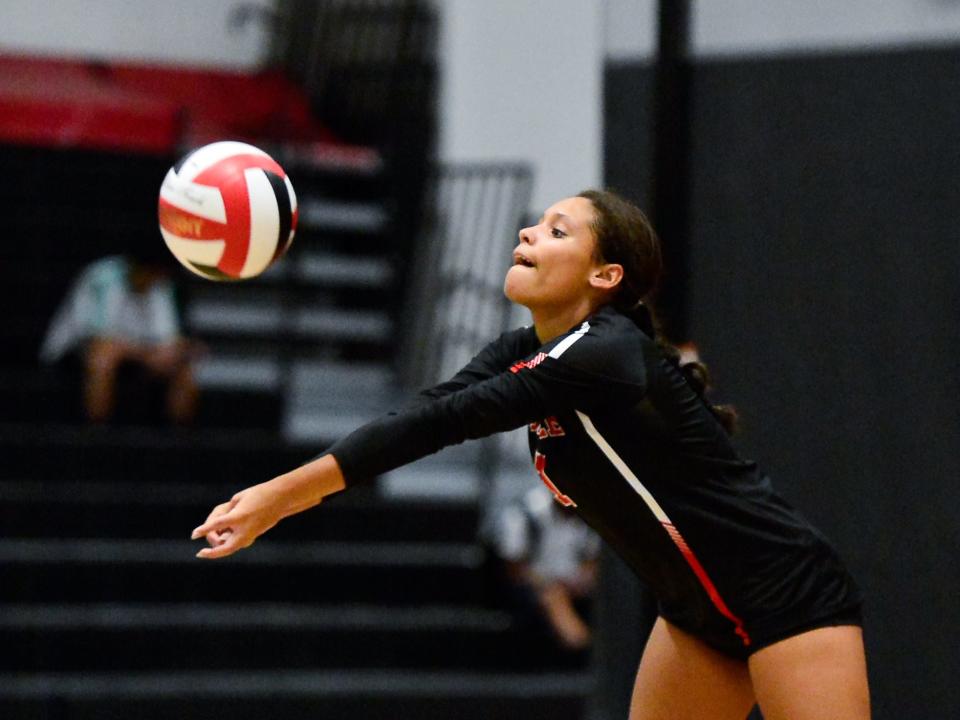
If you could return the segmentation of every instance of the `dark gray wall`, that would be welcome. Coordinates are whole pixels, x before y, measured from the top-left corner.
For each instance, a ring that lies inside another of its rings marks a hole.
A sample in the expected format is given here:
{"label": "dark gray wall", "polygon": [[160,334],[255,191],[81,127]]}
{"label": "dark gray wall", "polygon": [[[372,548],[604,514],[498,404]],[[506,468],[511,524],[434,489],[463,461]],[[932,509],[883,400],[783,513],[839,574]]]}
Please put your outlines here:
{"label": "dark gray wall", "polygon": [[652,130],[654,114],[650,100],[654,89],[654,75],[652,67],[642,64],[617,63],[607,65],[604,75],[604,117],[603,172],[605,185],[621,193],[648,210],[652,192],[651,177],[653,159]]}
{"label": "dark gray wall", "polygon": [[[960,437],[956,357],[960,337],[960,48],[701,62],[695,68],[690,224],[691,334],[711,367],[722,399],[736,403],[744,419],[740,444],[769,471],[780,491],[833,538],[865,590],[869,660],[876,718],[945,718],[958,716],[960,589],[958,492]],[[647,192],[650,67],[621,64],[607,71],[607,181],[642,201]]]}

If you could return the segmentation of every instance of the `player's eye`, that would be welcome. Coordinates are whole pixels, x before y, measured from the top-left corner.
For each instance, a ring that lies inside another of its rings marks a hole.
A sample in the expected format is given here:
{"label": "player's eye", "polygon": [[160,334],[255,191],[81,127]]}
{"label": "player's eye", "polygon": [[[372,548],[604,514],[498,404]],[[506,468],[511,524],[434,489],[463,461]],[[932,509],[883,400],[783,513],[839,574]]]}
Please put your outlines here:
{"label": "player's eye", "polygon": [[551,228],[551,233],[552,237],[557,238],[561,238],[567,235],[564,231],[556,227]]}

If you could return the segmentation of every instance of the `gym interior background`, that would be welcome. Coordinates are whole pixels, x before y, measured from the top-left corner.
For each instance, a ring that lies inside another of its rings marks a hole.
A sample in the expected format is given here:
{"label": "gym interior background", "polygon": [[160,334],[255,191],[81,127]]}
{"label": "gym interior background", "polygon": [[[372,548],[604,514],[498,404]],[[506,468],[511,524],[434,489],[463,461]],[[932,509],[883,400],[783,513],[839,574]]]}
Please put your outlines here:
{"label": "gym interior background", "polygon": [[[950,718],[960,709],[957,651],[960,523],[954,511],[960,441],[954,349],[960,345],[960,3],[950,0],[819,1],[697,0],[689,3],[689,26],[665,64],[654,0],[446,0],[70,1],[5,0],[0,28],[1,203],[7,230],[0,267],[5,314],[1,371],[0,637],[7,648],[0,670],[0,706],[5,717],[206,717],[226,710],[246,716],[410,717],[624,717],[647,602],[609,560],[594,657],[560,663],[544,648],[530,648],[486,596],[476,533],[500,497],[537,478],[521,466],[516,438],[462,448],[414,466],[286,528],[248,561],[199,571],[184,537],[212,499],[288,468],[420,384],[445,374],[498,328],[524,319],[505,306],[497,291],[517,224],[558,198],[605,183],[653,210],[686,280],[670,289],[675,333],[695,342],[711,367],[720,398],[736,403],[744,420],[740,443],[770,472],[778,488],[835,541],[865,590],[867,643],[875,718]],[[133,427],[87,428],[68,409],[63,379],[38,368],[35,353],[50,314],[79,267],[128,243],[161,242],[155,226],[156,188],[177,154],[212,132],[245,134],[275,151],[303,197],[303,228],[283,269],[248,286],[223,288],[184,279],[186,323],[212,347],[201,376],[206,400],[197,429],[181,434]],[[201,113],[202,98],[226,87],[269,108],[222,95]]]}

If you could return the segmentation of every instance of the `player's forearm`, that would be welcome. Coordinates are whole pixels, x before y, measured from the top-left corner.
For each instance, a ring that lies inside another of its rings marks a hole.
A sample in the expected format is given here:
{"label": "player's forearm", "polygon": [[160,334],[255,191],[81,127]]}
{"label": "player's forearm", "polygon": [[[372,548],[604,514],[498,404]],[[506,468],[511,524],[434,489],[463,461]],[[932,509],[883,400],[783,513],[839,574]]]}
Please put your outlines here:
{"label": "player's forearm", "polygon": [[324,498],[345,488],[344,477],[334,456],[328,454],[321,456],[294,470],[279,476],[270,481],[274,489],[282,499],[281,512],[284,517],[299,513],[320,503]]}
{"label": "player's forearm", "polygon": [[521,427],[533,420],[547,415],[541,396],[525,379],[508,372],[395,413],[387,414],[366,424],[335,443],[329,450],[339,460],[347,486],[370,479],[453,445]]}

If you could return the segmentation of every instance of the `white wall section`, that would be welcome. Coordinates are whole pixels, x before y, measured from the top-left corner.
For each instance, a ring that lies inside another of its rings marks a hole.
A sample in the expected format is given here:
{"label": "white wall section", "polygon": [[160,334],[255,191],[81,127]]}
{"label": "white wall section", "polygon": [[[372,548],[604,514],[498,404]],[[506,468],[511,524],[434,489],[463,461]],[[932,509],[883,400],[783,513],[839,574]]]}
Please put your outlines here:
{"label": "white wall section", "polygon": [[601,181],[603,34],[603,4],[576,0],[444,0],[437,5],[441,12],[441,75],[439,148],[442,161],[527,161],[534,167],[535,181],[531,210],[538,214],[555,201]]}
{"label": "white wall section", "polygon": [[604,29],[606,56],[612,62],[623,60],[651,59],[656,55],[657,32],[657,0],[604,0],[605,12]]}
{"label": "white wall section", "polygon": [[232,69],[256,67],[262,59],[268,42],[268,31],[256,20],[240,28],[232,29],[228,26],[231,15],[239,6],[252,5],[268,8],[273,6],[272,0],[82,0],[3,0],[0,12],[0,52],[65,57],[81,57]]}
{"label": "white wall section", "polygon": [[[692,49],[695,56],[769,55],[854,50],[936,44],[960,44],[960,0],[759,0],[692,0]],[[605,0],[606,53],[612,61],[647,60],[655,56],[657,0]]]}
{"label": "white wall section", "polygon": [[960,3],[955,0],[808,0],[801,2],[786,0],[698,0],[694,5],[693,47],[697,55],[761,54],[858,49],[938,43],[960,43]]}

